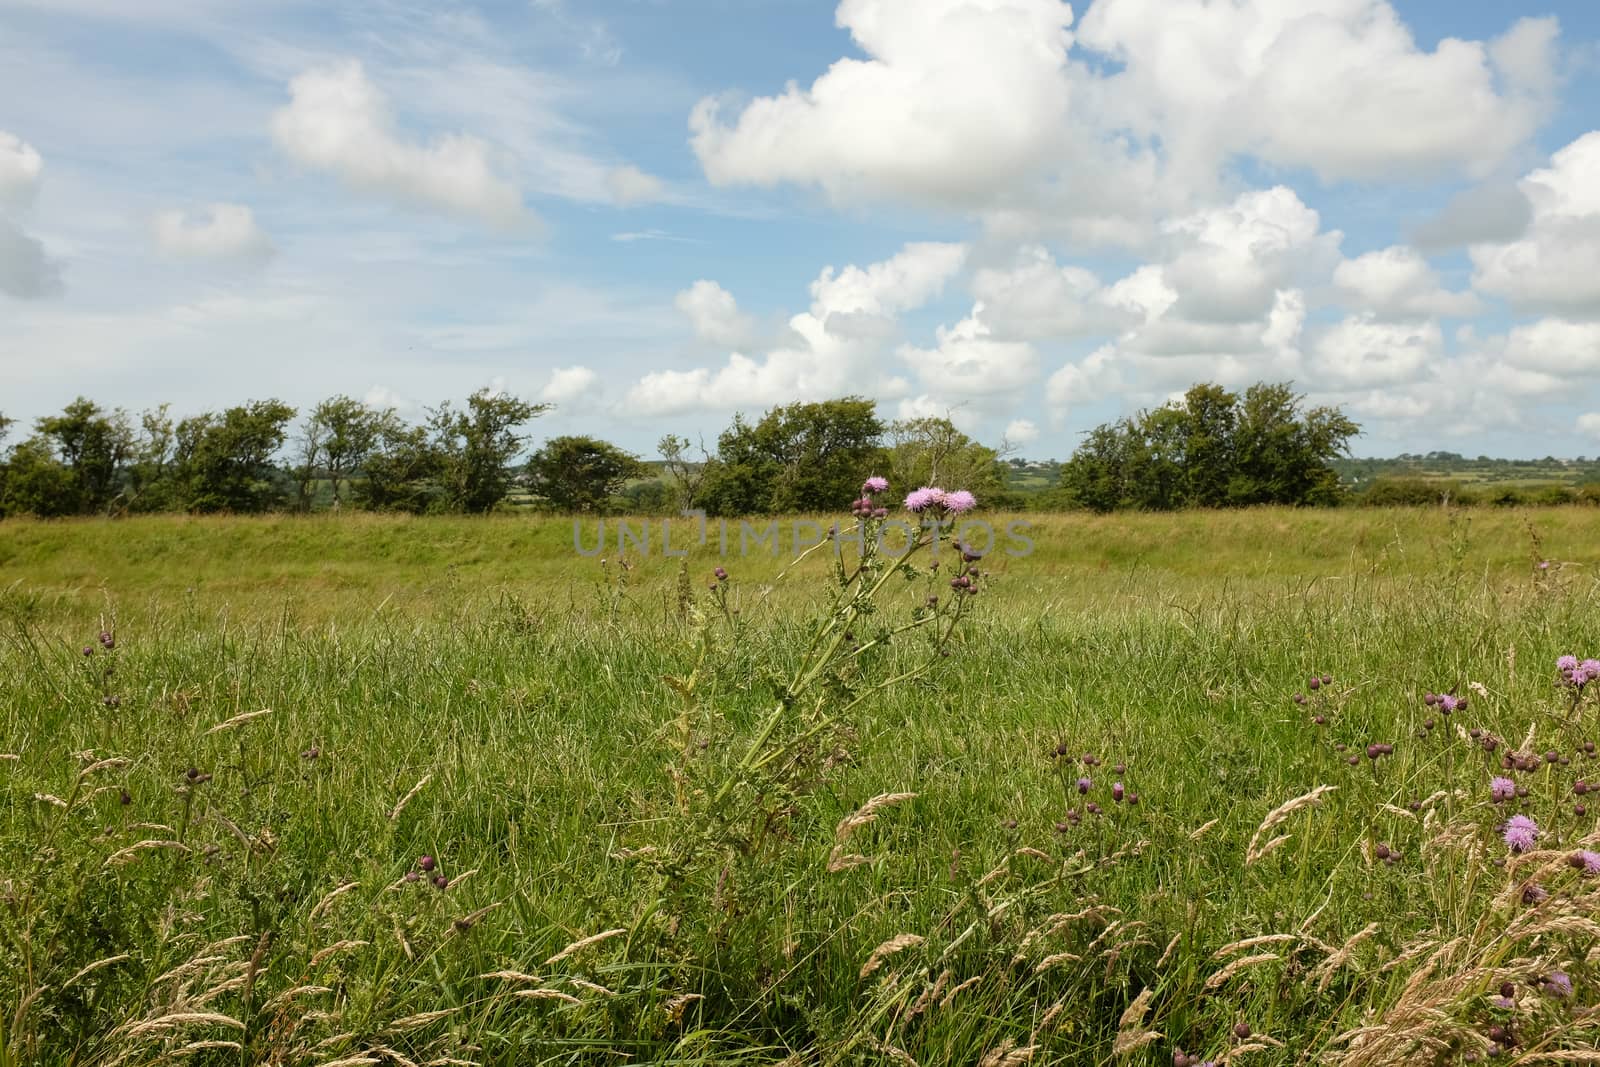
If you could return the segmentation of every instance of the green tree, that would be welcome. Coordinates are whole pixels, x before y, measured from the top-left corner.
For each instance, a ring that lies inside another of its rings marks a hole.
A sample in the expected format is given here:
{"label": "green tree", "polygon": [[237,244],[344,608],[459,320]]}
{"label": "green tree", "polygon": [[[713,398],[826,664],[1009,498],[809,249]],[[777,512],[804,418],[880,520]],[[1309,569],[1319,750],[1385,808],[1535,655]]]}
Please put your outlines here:
{"label": "green tree", "polygon": [[71,470],[57,458],[52,442],[42,435],[36,435],[21,442],[12,449],[4,466],[4,476],[0,486],[0,515],[29,515],[46,518],[72,514],[75,495],[74,482]]}
{"label": "green tree", "polygon": [[281,505],[286,496],[283,476],[272,461],[284,444],[295,409],[274,399],[230,408],[220,414],[208,413],[185,419],[176,426],[174,450],[186,508],[195,511],[259,512]]}
{"label": "green tree", "polygon": [[39,436],[49,442],[68,474],[59,511],[63,514],[92,514],[106,510],[118,492],[124,464],[132,448],[133,438],[126,416],[121,412],[106,412],[90,400],[80,397],[65,407],[62,414],[41,419],[36,423]]}
{"label": "green tree", "polygon": [[925,417],[895,421],[888,426],[887,465],[884,473],[897,493],[928,485],[968,489],[982,501],[990,501],[1006,487],[1007,479],[1000,452],[976,442],[961,431],[948,418]]}
{"label": "green tree", "polygon": [[1060,485],[1068,500],[1078,506],[1100,513],[1107,513],[1128,505],[1124,486],[1129,448],[1135,437],[1135,428],[1129,420],[1111,424],[1103,424],[1088,432],[1085,440],[1061,469]]}
{"label": "green tree", "polygon": [[697,462],[689,458],[690,443],[687,438],[668,434],[658,442],[657,449],[663,459],[668,478],[674,491],[677,507],[681,510],[695,508],[707,471],[708,461],[702,440],[700,448],[702,459]]}
{"label": "green tree", "polygon": [[530,488],[564,513],[602,511],[613,496],[620,492],[629,480],[640,476],[647,469],[637,457],[609,443],[585,436],[561,436],[549,440],[530,458],[527,467]]}
{"label": "green tree", "polygon": [[127,510],[145,512],[169,510],[180,505],[181,486],[177,480],[174,460],[176,444],[176,428],[166,403],[141,414],[140,430],[135,438],[127,466],[125,500]]}
{"label": "green tree", "polygon": [[771,410],[754,426],[740,416],[719,436],[718,457],[709,465],[702,490],[704,503],[712,514],[727,515],[831,510],[847,504],[859,491],[861,481],[887,463],[881,443],[884,429],[872,401],[855,396],[815,403],[796,403]]}
{"label": "green tree", "polygon": [[380,425],[376,440],[361,468],[364,477],[353,484],[356,498],[362,506],[375,510],[419,513],[445,509],[446,504],[440,482],[442,459],[431,438],[427,427],[408,425],[391,416]]}
{"label": "green tree", "polygon": [[333,506],[339,509],[343,499],[342,488],[365,463],[379,445],[389,424],[398,418],[392,409],[376,410],[351,397],[339,395],[319,403],[307,417],[306,438],[317,442],[316,458],[327,474],[331,485]]}
{"label": "green tree", "polygon": [[1350,439],[1360,434],[1360,427],[1336,408],[1320,407],[1301,413],[1301,399],[1287,383],[1259,383],[1246,390],[1240,408],[1234,446],[1235,472],[1228,491],[1231,504],[1285,503],[1290,504],[1330,504],[1339,500],[1340,488],[1337,474],[1329,462],[1347,451]]}
{"label": "green tree", "polygon": [[528,403],[518,398],[484,389],[469,396],[466,411],[455,411],[447,403],[430,412],[429,424],[440,461],[440,473],[444,497],[452,510],[477,513],[489,511],[505,497],[511,485],[510,463],[524,450],[528,438],[517,430],[549,409],[549,405]]}

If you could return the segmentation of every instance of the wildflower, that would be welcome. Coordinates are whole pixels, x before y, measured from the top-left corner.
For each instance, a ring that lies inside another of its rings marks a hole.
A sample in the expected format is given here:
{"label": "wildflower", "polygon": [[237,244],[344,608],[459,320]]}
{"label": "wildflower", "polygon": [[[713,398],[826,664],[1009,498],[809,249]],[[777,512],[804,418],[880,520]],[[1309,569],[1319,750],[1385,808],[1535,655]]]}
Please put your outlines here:
{"label": "wildflower", "polygon": [[420,870],[426,873],[434,871],[437,865],[435,858],[430,855],[423,855],[418,861],[417,865]]}
{"label": "wildflower", "polygon": [[1590,850],[1580,850],[1569,857],[1569,865],[1589,876],[1600,875],[1600,853]]}
{"label": "wildflower", "polygon": [[1243,1022],[1239,1022],[1233,1028],[1234,1035],[1241,1041],[1250,1039],[1252,1031],[1249,1025]]}
{"label": "wildflower", "polygon": [[112,634],[108,631],[101,631],[98,638],[102,647],[108,650],[115,648],[115,640]]}
{"label": "wildflower", "polygon": [[1321,685],[1320,677],[1314,676],[1308,680],[1308,688],[1314,691],[1320,689]]}
{"label": "wildflower", "polygon": [[1490,782],[1491,796],[1494,803],[1502,803],[1512,798],[1515,793],[1515,783],[1512,779],[1502,776],[1494,776]]}
{"label": "wildflower", "polygon": [[1078,779],[1076,784],[1079,794],[1087,794],[1092,787],[1092,782],[1090,778],[1084,777]]}
{"label": "wildflower", "polygon": [[1332,684],[1333,680],[1332,676],[1327,674],[1321,675],[1321,684],[1324,686],[1328,686]]}
{"label": "wildflower", "polygon": [[1549,569],[1551,563],[1547,560],[1541,560],[1538,564],[1538,569],[1542,571]]}
{"label": "wildflower", "polygon": [[94,655],[94,650],[93,646],[84,646],[82,649],[82,654],[86,657],[90,657]]}
{"label": "wildflower", "polygon": [[1136,793],[1129,793],[1127,796],[1127,802],[1129,806],[1137,806],[1139,803],[1139,795]]}
{"label": "wildflower", "polygon": [[946,510],[949,514],[956,515],[962,514],[975,508],[977,501],[973,494],[965,490],[959,490],[945,495],[943,503]]}
{"label": "wildflower", "polygon": [[1306,701],[1306,697],[1302,694],[1297,692],[1293,696],[1293,701],[1298,705],[1303,705]]}
{"label": "wildflower", "polygon": [[442,874],[434,876],[432,883],[438,890],[442,891],[448,888],[449,884],[448,878]]}
{"label": "wildflower", "polygon": [[1573,989],[1571,979],[1565,972],[1557,970],[1550,973],[1545,979],[1542,985],[1543,992],[1552,997],[1560,999],[1565,999],[1571,996]]}
{"label": "wildflower", "polygon": [[904,503],[906,510],[916,513],[920,513],[926,510],[942,506],[945,502],[946,495],[943,489],[932,487],[923,487],[914,491],[907,496]]}
{"label": "wildflower", "polygon": [[1448,715],[1454,711],[1465,707],[1465,699],[1457,697],[1451,694],[1438,694],[1436,703],[1442,713]]}
{"label": "wildflower", "polygon": [[1518,814],[1511,817],[1505,826],[1503,836],[1506,843],[1514,852],[1522,852],[1532,847],[1539,836],[1539,832],[1535,821],[1527,815]]}
{"label": "wildflower", "polygon": [[413,870],[414,871],[407,871],[404,876],[404,881],[408,883],[415,883],[419,881],[420,877],[419,873]]}
{"label": "wildflower", "polygon": [[1120,803],[1124,800],[1125,792],[1125,787],[1123,783],[1119,781],[1114,783],[1112,787],[1112,793],[1114,801]]}
{"label": "wildflower", "polygon": [[1512,997],[1503,994],[1491,999],[1491,1002],[1494,1006],[1503,1010],[1511,1010],[1515,1008],[1515,1003]]}
{"label": "wildflower", "polygon": [[1531,883],[1523,888],[1522,897],[1523,904],[1536,905],[1546,900],[1549,895],[1547,890],[1537,884]]}
{"label": "wildflower", "polygon": [[714,577],[719,581],[726,581],[728,577],[728,573],[723,567],[719,566],[713,570]]}
{"label": "wildflower", "polygon": [[870,477],[863,483],[862,490],[864,495],[879,493],[886,491],[889,486],[887,479],[883,477],[874,475]]}
{"label": "wildflower", "polygon": [[1582,661],[1579,666],[1586,673],[1586,680],[1594,680],[1600,677],[1600,659],[1589,658]]}
{"label": "wildflower", "polygon": [[1579,666],[1579,662],[1576,656],[1570,654],[1560,656],[1556,662],[1557,670],[1565,672],[1569,672]]}

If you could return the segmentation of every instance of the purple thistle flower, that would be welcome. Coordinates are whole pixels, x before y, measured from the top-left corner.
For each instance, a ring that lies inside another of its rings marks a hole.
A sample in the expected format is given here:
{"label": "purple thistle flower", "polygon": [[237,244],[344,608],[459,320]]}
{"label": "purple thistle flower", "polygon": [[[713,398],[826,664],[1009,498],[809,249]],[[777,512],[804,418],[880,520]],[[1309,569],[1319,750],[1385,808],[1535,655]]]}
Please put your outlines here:
{"label": "purple thistle flower", "polygon": [[115,647],[115,641],[113,635],[108,631],[101,631],[99,635],[99,642],[107,651]]}
{"label": "purple thistle flower", "polygon": [[1594,680],[1600,677],[1600,659],[1589,658],[1582,661],[1579,666],[1586,674],[1587,680]]}
{"label": "purple thistle flower", "polygon": [[944,505],[947,496],[943,489],[935,487],[922,487],[908,494],[904,503],[906,510],[916,513],[932,508]]}
{"label": "purple thistle flower", "polygon": [[1590,850],[1581,850],[1571,856],[1571,865],[1576,869],[1581,869],[1584,874],[1588,876],[1600,875],[1600,853]]}
{"label": "purple thistle flower", "polygon": [[947,512],[953,515],[959,515],[976,508],[977,500],[971,492],[964,490],[958,490],[945,495],[943,503]]}
{"label": "purple thistle flower", "polygon": [[94,650],[93,646],[84,646],[82,649],[82,654],[86,657],[92,657],[94,654]]}
{"label": "purple thistle flower", "polygon": [[1495,803],[1502,803],[1514,797],[1516,788],[1515,783],[1512,779],[1502,776],[1494,776],[1490,782],[1491,797]]}
{"label": "purple thistle flower", "polygon": [[728,573],[723,567],[719,566],[714,569],[713,574],[718,581],[725,581],[728,577]]}
{"label": "purple thistle flower", "polygon": [[889,486],[887,479],[881,476],[874,475],[870,477],[863,483],[862,490],[864,494],[871,494],[883,492],[887,490]]}
{"label": "purple thistle flower", "polygon": [[1523,904],[1536,905],[1546,900],[1549,895],[1547,890],[1537,884],[1531,883],[1524,888],[1522,895]]}
{"label": "purple thistle flower", "polygon": [[1557,669],[1564,672],[1568,672],[1579,666],[1579,662],[1576,656],[1570,654],[1560,656],[1556,662]]}
{"label": "purple thistle flower", "polygon": [[1459,698],[1451,694],[1439,694],[1437,697],[1437,705],[1444,714],[1449,714],[1461,707],[1464,702]]}
{"label": "purple thistle flower", "polygon": [[418,867],[424,872],[432,872],[436,866],[436,860],[430,855],[423,855],[418,861]]}
{"label": "purple thistle flower", "polygon": [[1513,1010],[1516,1004],[1512,998],[1502,994],[1491,999],[1491,1002],[1494,1006],[1503,1010]]}
{"label": "purple thistle flower", "polygon": [[1092,787],[1092,782],[1090,778],[1084,777],[1078,779],[1076,784],[1079,794],[1087,794]]}
{"label": "purple thistle flower", "polygon": [[1112,787],[1113,800],[1119,803],[1123,801],[1125,793],[1125,787],[1123,783],[1119,781],[1114,783]]}
{"label": "purple thistle flower", "polygon": [[1511,817],[1503,831],[1503,838],[1510,849],[1515,852],[1522,852],[1532,847],[1539,836],[1539,831],[1534,820],[1526,815],[1519,814]]}
{"label": "purple thistle flower", "polygon": [[1569,998],[1572,994],[1573,988],[1571,979],[1565,972],[1557,970],[1550,973],[1543,982],[1542,987],[1544,993],[1554,998],[1563,999]]}

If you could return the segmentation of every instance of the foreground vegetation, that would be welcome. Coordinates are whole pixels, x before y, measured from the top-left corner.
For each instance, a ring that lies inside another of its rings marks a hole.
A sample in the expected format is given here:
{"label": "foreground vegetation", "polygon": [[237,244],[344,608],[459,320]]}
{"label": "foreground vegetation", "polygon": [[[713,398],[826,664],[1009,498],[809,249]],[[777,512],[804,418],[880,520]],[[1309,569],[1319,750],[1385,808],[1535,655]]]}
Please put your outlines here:
{"label": "foreground vegetation", "polygon": [[[577,557],[568,522],[378,518],[152,519],[0,527],[0,668],[11,681],[0,722],[0,1064],[809,1063],[1339,1063],[1582,1062],[1598,1039],[1596,820],[1585,804],[1599,688],[1558,676],[1557,657],[1600,651],[1593,512],[1257,511],[1039,520],[1032,555],[978,561],[974,596],[952,590],[953,554],[840,568],[823,549],[806,559]],[[1516,853],[1501,831],[1513,814],[1533,818],[1539,835]],[[1496,803],[1493,775],[1522,791]]]}

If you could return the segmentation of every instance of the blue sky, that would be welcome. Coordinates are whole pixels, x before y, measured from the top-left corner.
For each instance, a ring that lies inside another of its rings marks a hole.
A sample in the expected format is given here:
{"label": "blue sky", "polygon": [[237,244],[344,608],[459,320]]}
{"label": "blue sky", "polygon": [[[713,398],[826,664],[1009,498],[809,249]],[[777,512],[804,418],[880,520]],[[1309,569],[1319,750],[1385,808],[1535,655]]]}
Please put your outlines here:
{"label": "blue sky", "polygon": [[1094,423],[1161,402],[1195,381],[1293,380],[1314,402],[1343,404],[1366,428],[1359,455],[1439,448],[1500,455],[1597,455],[1600,447],[1600,156],[1600,6],[1577,0],[1528,5],[1375,0],[936,0],[366,0],[0,0],[0,412],[32,419],[82,394],[135,411],[168,400],[180,414],[271,395],[301,406],[340,392],[407,413],[485,385],[556,404],[538,433],[594,432],[648,455],[664,432],[713,437],[735,412],[852,392],[876,397],[886,418],[945,413],[976,436],[1032,456],[1064,456]]}

